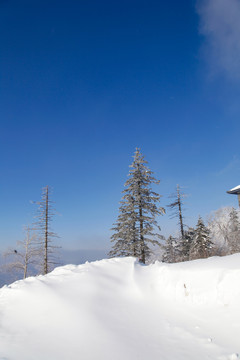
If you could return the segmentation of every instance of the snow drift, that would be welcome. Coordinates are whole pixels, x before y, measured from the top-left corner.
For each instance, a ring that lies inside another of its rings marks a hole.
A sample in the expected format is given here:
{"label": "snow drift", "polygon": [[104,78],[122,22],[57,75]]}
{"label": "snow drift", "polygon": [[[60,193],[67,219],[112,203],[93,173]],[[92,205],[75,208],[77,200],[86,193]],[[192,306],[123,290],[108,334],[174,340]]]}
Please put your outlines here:
{"label": "snow drift", "polygon": [[133,258],[119,258],[99,261],[78,266],[72,265],[57,268],[46,276],[33,277],[4,287],[0,290],[0,360],[91,360],[95,359],[108,360],[132,359],[171,360],[237,359],[240,352],[240,340],[239,336],[240,324],[240,255],[236,254],[223,258],[212,258],[177,264],[163,264],[158,262],[148,266],[141,265]]}

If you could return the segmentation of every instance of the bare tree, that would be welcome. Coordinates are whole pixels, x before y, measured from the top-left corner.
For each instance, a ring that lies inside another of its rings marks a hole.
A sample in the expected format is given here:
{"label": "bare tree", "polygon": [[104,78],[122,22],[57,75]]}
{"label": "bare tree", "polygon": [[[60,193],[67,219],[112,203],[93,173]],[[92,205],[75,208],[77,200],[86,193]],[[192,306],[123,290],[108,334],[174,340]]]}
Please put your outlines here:
{"label": "bare tree", "polygon": [[50,198],[51,192],[49,186],[45,186],[42,191],[41,201],[35,202],[38,206],[37,222],[35,224],[35,229],[39,231],[39,238],[40,242],[39,243],[42,247],[43,253],[43,257],[42,272],[44,275],[51,271],[54,266],[59,264],[55,257],[56,251],[60,246],[53,246],[53,238],[59,236],[51,230],[51,224],[55,210],[53,207],[53,202]]}
{"label": "bare tree", "polygon": [[232,208],[228,207],[223,207],[213,212],[212,212],[208,218],[208,227],[210,231],[211,235],[212,238],[215,245],[215,251],[214,255],[223,256],[229,254],[229,245],[228,247],[229,241],[229,215],[231,211]]}
{"label": "bare tree", "polygon": [[183,213],[183,205],[184,201],[183,200],[186,196],[183,192],[179,185],[177,183],[176,192],[169,197],[174,199],[174,200],[171,204],[167,205],[172,211],[172,212],[171,218],[177,218],[180,231],[180,235],[178,239],[177,245],[178,253],[177,260],[180,261],[188,261],[189,259],[189,252],[190,250],[192,237],[188,235],[190,235],[189,229],[185,231],[185,227],[186,227],[183,221],[184,218]]}
{"label": "bare tree", "polygon": [[177,183],[176,192],[169,197],[174,199],[174,201],[170,204],[166,206],[173,210],[173,213],[172,218],[177,217],[179,220],[178,225],[179,223],[181,236],[182,240],[184,237],[184,232],[183,215],[182,210],[183,212],[183,198],[187,196],[181,191],[181,189],[180,187]]}
{"label": "bare tree", "polygon": [[208,219],[208,227],[210,231],[213,241],[215,245],[215,255],[223,256],[237,252],[240,250],[240,229],[239,223],[240,215],[240,211],[230,207],[222,207],[211,214]]}
{"label": "bare tree", "polygon": [[11,261],[6,263],[5,267],[8,271],[17,273],[22,272],[24,280],[29,274],[29,267],[31,266],[35,267],[39,264],[39,260],[41,255],[41,250],[37,244],[36,239],[36,234],[32,233],[28,225],[25,229],[26,235],[23,241],[18,241],[16,248],[11,248],[4,253],[4,257],[8,260],[8,259]]}

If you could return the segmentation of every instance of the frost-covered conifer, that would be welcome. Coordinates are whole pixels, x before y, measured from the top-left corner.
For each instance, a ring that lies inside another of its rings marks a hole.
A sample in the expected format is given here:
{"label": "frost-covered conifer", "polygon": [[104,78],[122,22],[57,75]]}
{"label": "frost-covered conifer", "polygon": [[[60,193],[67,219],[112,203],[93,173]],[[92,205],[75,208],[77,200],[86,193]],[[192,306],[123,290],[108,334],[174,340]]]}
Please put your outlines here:
{"label": "frost-covered conifer", "polygon": [[181,261],[188,261],[189,259],[190,254],[190,250],[192,246],[194,239],[195,233],[195,229],[191,227],[189,227],[187,231],[184,231],[184,236],[181,240],[180,253]]}
{"label": "frost-covered conifer", "polygon": [[201,217],[200,216],[197,224],[193,241],[192,246],[190,252],[190,259],[195,259],[206,258],[210,256],[211,256],[212,251],[213,247],[213,244],[210,238],[209,231],[209,229],[205,226],[203,221]]}
{"label": "frost-covered conifer", "polygon": [[163,256],[162,257],[162,261],[168,263],[173,263],[177,261],[178,257],[178,248],[176,239],[171,236],[170,235],[166,241],[166,244],[163,246],[164,250]]}
{"label": "frost-covered conifer", "polygon": [[232,208],[231,212],[229,214],[229,253],[231,254],[235,253],[240,252],[240,228],[239,217],[238,213],[236,209]]}
{"label": "frost-covered conifer", "polygon": [[111,238],[111,240],[114,244],[111,251],[109,253],[109,257],[122,256],[130,256],[139,257],[139,253],[138,242],[137,243],[138,236],[136,227],[136,223],[137,219],[134,207],[134,199],[130,196],[126,196],[126,199],[120,201],[121,205],[119,209],[119,215],[117,221],[112,229],[114,233]]}
{"label": "frost-covered conifer", "polygon": [[116,223],[113,229],[116,232],[112,235],[111,240],[114,244],[112,249],[109,254],[110,257],[117,256],[138,256],[141,262],[145,263],[147,258],[151,252],[149,244],[160,245],[157,239],[162,238],[159,233],[154,231],[155,227],[160,231],[160,227],[157,225],[156,216],[161,215],[165,212],[163,208],[157,206],[160,200],[160,195],[152,191],[151,184],[153,183],[157,184],[160,182],[152,176],[152,172],[146,165],[147,163],[137,147],[134,157],[134,160],[130,167],[129,177],[125,184],[125,188],[119,211],[119,215]]}

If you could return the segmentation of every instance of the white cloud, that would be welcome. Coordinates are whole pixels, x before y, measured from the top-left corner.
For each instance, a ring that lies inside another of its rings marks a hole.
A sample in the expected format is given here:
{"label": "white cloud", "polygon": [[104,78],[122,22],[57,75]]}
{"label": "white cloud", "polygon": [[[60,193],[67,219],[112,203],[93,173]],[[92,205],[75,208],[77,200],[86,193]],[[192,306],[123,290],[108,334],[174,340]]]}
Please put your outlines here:
{"label": "white cloud", "polygon": [[200,32],[206,37],[206,54],[212,70],[214,73],[219,72],[223,72],[227,77],[240,80],[240,0],[198,0],[197,11],[200,17]]}

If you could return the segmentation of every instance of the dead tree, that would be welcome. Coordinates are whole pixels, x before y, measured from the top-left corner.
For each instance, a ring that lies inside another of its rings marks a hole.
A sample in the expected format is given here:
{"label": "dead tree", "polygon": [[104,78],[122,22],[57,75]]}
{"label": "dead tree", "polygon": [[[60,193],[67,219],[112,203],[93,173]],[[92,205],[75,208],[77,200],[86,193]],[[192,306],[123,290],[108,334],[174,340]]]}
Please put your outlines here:
{"label": "dead tree", "polygon": [[182,240],[184,237],[184,233],[183,214],[182,212],[183,208],[183,199],[186,195],[182,193],[182,192],[179,185],[177,183],[176,191],[177,192],[172,195],[169,197],[174,198],[174,200],[171,204],[167,205],[169,208],[173,210],[173,214],[172,217],[176,217],[179,219],[179,223],[181,236]]}
{"label": "dead tree", "polygon": [[18,241],[16,248],[12,248],[8,250],[4,253],[4,257],[10,261],[5,265],[6,271],[17,273],[22,272],[24,280],[29,274],[29,266],[34,268],[39,264],[39,260],[41,256],[41,250],[37,244],[36,239],[36,234],[32,233],[31,228],[30,230],[29,226],[25,228],[26,235],[24,241]]}
{"label": "dead tree", "polygon": [[53,269],[54,266],[59,264],[55,257],[56,251],[60,246],[53,246],[53,238],[58,237],[58,235],[51,230],[51,224],[55,210],[53,207],[53,202],[50,198],[51,192],[49,186],[45,186],[42,191],[41,201],[35,202],[38,206],[38,213],[36,217],[38,219],[35,225],[35,229],[39,231],[39,243],[42,247],[43,257],[42,272],[44,275]]}

